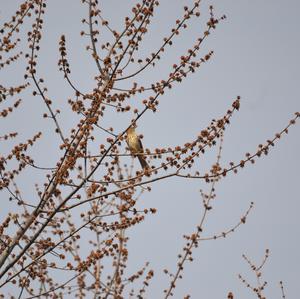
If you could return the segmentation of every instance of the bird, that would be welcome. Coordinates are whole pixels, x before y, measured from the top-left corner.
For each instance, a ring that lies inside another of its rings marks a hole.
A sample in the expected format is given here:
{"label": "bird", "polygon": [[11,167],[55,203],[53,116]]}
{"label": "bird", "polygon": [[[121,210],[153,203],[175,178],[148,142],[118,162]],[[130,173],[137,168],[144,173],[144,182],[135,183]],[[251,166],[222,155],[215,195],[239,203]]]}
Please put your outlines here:
{"label": "bird", "polygon": [[140,138],[135,131],[136,125],[132,125],[127,131],[126,141],[128,145],[130,151],[132,155],[136,155],[138,158],[142,168],[145,170],[149,168],[149,166],[145,159],[146,158],[142,155],[140,155],[144,152],[143,150],[143,146]]}

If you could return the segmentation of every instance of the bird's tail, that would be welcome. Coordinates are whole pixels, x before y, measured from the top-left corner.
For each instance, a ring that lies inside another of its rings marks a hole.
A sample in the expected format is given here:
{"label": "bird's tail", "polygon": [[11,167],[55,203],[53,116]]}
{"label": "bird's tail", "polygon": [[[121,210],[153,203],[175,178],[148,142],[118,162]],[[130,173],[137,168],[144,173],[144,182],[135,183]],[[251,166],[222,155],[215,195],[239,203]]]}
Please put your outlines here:
{"label": "bird's tail", "polygon": [[142,155],[138,155],[138,158],[141,165],[143,169],[145,169],[149,168],[149,166],[145,159]]}

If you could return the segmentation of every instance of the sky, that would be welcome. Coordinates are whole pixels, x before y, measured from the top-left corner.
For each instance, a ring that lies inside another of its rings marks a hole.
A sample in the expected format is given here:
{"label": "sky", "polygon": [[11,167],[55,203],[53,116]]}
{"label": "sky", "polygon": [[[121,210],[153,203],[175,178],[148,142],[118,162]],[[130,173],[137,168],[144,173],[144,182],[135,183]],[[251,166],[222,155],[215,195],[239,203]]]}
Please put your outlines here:
{"label": "sky", "polygon": [[[185,32],[176,39],[173,47],[166,51],[159,67],[139,78],[144,85],[169,73],[169,68],[194,42],[202,33],[208,14],[209,5],[214,5],[216,16],[225,14],[226,18],[206,41],[201,54],[214,50],[213,58],[184,82],[166,93],[160,101],[159,111],[155,114],[147,113],[139,124],[138,131],[144,135],[144,147],[152,148],[182,144],[191,139],[210,123],[211,119],[223,116],[237,95],[241,96],[241,110],[233,116],[230,126],[226,129],[221,164],[226,165],[231,161],[240,161],[246,152],[254,152],[259,144],[265,142],[286,126],[296,111],[300,111],[299,82],[300,24],[299,13],[300,5],[298,0],[250,0],[203,0],[201,6],[201,18],[192,22]],[[267,156],[259,159],[255,165],[248,166],[236,175],[230,174],[215,186],[217,196],[205,226],[204,236],[211,236],[234,226],[253,201],[254,207],[245,224],[225,239],[203,242],[194,252],[194,261],[186,265],[183,279],[177,283],[174,298],[183,298],[185,294],[190,294],[192,298],[226,298],[229,291],[233,292],[237,298],[256,298],[237,278],[239,273],[255,283],[255,277],[243,259],[242,253],[259,264],[266,249],[270,249],[270,256],[263,270],[263,278],[268,281],[265,294],[267,298],[280,298],[279,281],[283,280],[287,298],[296,298],[300,291],[298,282],[300,254],[299,182],[300,150],[299,125],[295,125],[276,145]],[[147,259],[156,274],[145,298],[163,298],[162,290],[168,285],[168,279],[161,273],[164,268],[175,269],[178,255],[184,245],[182,235],[192,233],[203,212],[199,189],[208,190],[209,186],[201,181],[170,179],[153,184],[153,191],[144,196],[141,204],[146,207],[157,207],[158,213],[130,232],[129,261],[131,271],[141,267]],[[60,108],[73,95],[57,68],[59,36],[66,34],[68,53],[74,82],[85,91],[92,89],[96,68],[85,50],[88,40],[80,37],[81,19],[87,16],[87,8],[78,0],[50,0],[48,4],[45,20],[44,39],[41,44],[38,68],[46,82],[50,96]],[[140,50],[142,56],[154,50],[182,13],[184,4],[190,5],[193,1],[187,0],[162,0],[150,29],[149,34]],[[25,138],[40,126],[50,134],[54,128],[41,117],[42,104],[27,93],[26,104],[11,121],[1,124],[1,132],[13,129],[20,130]],[[102,0],[100,3],[104,14],[117,29],[136,1]],[[56,141],[48,139],[39,143],[39,152],[47,154],[47,167],[55,162]],[[14,12],[20,2],[15,0],[0,0],[0,17],[1,25]],[[18,73],[11,66],[1,81],[13,84],[23,77],[21,64]],[[209,166],[214,156],[212,154],[200,161],[199,170]],[[66,128],[71,127],[75,120],[66,113],[64,121]],[[5,200],[0,213],[1,218],[10,209]],[[43,164],[45,155],[38,157]],[[23,180],[25,190],[28,182]],[[103,32],[103,39],[109,35]]]}

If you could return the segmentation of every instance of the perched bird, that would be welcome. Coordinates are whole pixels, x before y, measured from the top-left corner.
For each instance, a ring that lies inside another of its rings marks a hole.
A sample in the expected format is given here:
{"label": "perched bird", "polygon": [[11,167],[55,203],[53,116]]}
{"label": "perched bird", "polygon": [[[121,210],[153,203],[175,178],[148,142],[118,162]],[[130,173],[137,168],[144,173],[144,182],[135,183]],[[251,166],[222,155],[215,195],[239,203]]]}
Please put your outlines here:
{"label": "perched bird", "polygon": [[149,168],[149,166],[145,159],[146,158],[142,155],[140,155],[144,152],[143,150],[143,146],[139,136],[137,135],[135,130],[136,126],[134,125],[128,129],[127,132],[126,141],[128,145],[129,149],[133,155],[137,155],[138,158],[141,165],[143,169],[145,169]]}

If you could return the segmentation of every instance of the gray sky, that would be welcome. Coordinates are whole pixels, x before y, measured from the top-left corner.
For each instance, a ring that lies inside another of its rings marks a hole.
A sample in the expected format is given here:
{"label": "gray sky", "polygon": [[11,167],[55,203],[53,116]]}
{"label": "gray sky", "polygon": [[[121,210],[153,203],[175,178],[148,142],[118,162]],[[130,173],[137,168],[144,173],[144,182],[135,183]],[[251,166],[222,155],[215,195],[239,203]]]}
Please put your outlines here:
{"label": "gray sky", "polygon": [[[213,4],[217,15],[226,14],[227,18],[207,40],[201,54],[214,49],[214,57],[186,81],[170,91],[160,100],[159,113],[147,114],[139,125],[139,132],[144,134],[144,146],[151,148],[185,143],[208,125],[211,119],[222,116],[238,94],[242,97],[241,108],[233,117],[225,136],[222,164],[241,160],[246,152],[254,152],[258,144],[264,142],[287,125],[294,112],[299,111],[300,22],[299,13],[300,5],[298,0],[251,0],[202,1],[203,18],[192,22],[190,27],[174,42],[174,46],[166,53],[158,72],[154,70],[139,78],[144,84],[170,72],[169,68],[203,31],[209,5]],[[300,149],[299,126],[295,126],[271,151],[269,155],[257,161],[256,165],[247,167],[236,175],[230,174],[216,186],[217,197],[205,227],[205,235],[212,235],[234,226],[252,201],[256,202],[246,224],[224,240],[204,242],[194,252],[195,261],[186,265],[183,280],[178,282],[174,298],[181,298],[188,293],[194,298],[226,298],[228,291],[233,291],[237,298],[255,298],[236,277],[240,272],[251,281],[255,281],[254,275],[240,256],[244,253],[259,264],[266,248],[270,248],[270,257],[263,272],[268,284],[266,291],[267,298],[280,298],[279,280],[284,280],[287,298],[296,298],[300,291],[298,282],[300,254],[299,245],[300,222],[299,217],[299,153]],[[157,272],[149,289],[147,298],[161,298],[163,289],[169,284],[161,269],[175,269],[178,254],[183,246],[182,235],[192,233],[202,214],[201,199],[199,189],[207,190],[209,186],[201,181],[170,180],[153,184],[153,191],[142,198],[144,207],[158,207],[158,214],[149,218],[131,232],[129,267],[131,271],[142,266],[146,259]],[[44,36],[40,53],[40,70],[48,88],[50,97],[57,102],[57,108],[64,104],[73,94],[57,71],[59,36],[65,33],[74,82],[86,91],[93,87],[93,77],[96,73],[96,68],[84,50],[89,41],[78,36],[82,28],[81,19],[87,15],[87,9],[75,0],[50,0],[46,14]],[[149,36],[141,50],[142,55],[153,51],[181,14],[184,3],[190,4],[194,1],[174,0],[162,0],[153,22]],[[54,129],[39,116],[29,112],[44,107],[28,94],[29,105],[25,106],[10,123],[1,124],[1,130],[17,129],[22,131],[25,138],[29,137],[27,131],[34,132],[39,125],[50,132]],[[103,13],[118,27],[135,1],[100,0],[103,6]],[[0,0],[0,20],[5,22],[20,1],[12,0]],[[49,165],[55,161],[56,156],[48,153],[56,150],[56,143],[51,140],[40,141],[39,147],[47,156]],[[6,78],[1,77],[1,82],[16,83],[23,77],[22,67],[17,75],[14,68],[10,67]],[[76,121],[65,114],[65,126],[71,126]],[[0,213],[1,218],[10,208],[5,205]],[[203,159],[198,168],[210,165]],[[29,195],[33,190],[25,187]],[[40,156],[43,164],[45,156]],[[208,155],[210,163],[213,156]]]}

